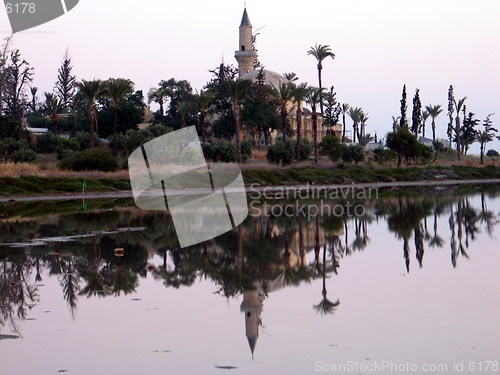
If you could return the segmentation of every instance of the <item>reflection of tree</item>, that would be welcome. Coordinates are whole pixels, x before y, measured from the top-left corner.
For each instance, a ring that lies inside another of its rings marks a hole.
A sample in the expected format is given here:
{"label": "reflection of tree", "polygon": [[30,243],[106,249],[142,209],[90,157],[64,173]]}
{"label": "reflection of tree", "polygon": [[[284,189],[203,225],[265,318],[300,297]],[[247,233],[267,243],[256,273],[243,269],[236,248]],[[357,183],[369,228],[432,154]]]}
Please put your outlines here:
{"label": "reflection of tree", "polygon": [[[313,309],[322,315],[333,314],[341,302],[337,299],[337,301],[333,302],[327,298],[327,294],[328,294],[326,286],[327,268],[326,249],[326,245],[323,249],[322,275],[322,300],[317,304],[313,305]],[[340,243],[340,239],[337,238],[338,241],[332,241],[332,244]],[[333,258],[335,253],[335,249],[333,247],[332,252]],[[336,271],[336,263],[332,266]]]}

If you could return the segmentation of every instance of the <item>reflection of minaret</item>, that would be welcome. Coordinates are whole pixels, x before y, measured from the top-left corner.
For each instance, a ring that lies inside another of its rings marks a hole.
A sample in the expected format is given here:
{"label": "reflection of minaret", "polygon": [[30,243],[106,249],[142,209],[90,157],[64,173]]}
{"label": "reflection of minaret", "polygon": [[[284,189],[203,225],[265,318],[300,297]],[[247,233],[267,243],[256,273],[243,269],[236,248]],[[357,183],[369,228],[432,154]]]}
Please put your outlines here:
{"label": "reflection of minaret", "polygon": [[243,295],[243,301],[240,307],[240,311],[245,313],[245,326],[247,339],[250,347],[253,360],[253,356],[257,339],[259,335],[259,325],[261,324],[260,315],[263,305],[259,297],[259,293],[256,291],[246,291]]}
{"label": "reflection of minaret", "polygon": [[239,28],[239,50],[235,52],[235,57],[238,62],[239,77],[240,77],[249,72],[254,70],[254,63],[257,59],[258,55],[253,45],[252,26],[248,16],[246,8],[245,7],[240,27]]}

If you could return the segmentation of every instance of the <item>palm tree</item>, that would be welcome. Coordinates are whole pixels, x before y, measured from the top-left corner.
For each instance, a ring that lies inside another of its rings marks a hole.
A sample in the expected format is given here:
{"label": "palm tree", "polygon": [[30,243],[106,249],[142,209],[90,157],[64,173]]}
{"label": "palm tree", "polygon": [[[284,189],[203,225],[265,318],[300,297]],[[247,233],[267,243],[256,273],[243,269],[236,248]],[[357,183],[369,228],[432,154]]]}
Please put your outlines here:
{"label": "palm tree", "polygon": [[205,125],[206,111],[209,106],[213,103],[214,99],[214,95],[211,91],[205,90],[201,90],[199,93],[195,94],[195,101],[197,108],[199,116],[198,123],[198,131],[201,133],[203,142],[205,143],[207,142]]}
{"label": "palm tree", "polygon": [[301,158],[300,156],[301,148],[301,137],[302,115],[302,110],[301,106],[303,101],[308,93],[309,89],[307,83],[302,83],[294,87],[293,92],[293,103],[297,106],[296,113],[296,158],[299,163]]}
{"label": "palm tree", "polygon": [[31,96],[32,94],[32,99],[31,108],[34,113],[36,110],[36,95],[38,91],[38,88],[36,87],[31,87],[30,90]]}
{"label": "palm tree", "polygon": [[58,134],[58,129],[57,125],[59,121],[59,114],[63,111],[63,107],[60,101],[54,94],[50,93],[45,93],[45,99],[44,108],[45,112],[50,118],[52,125],[52,130],[54,134]]}
{"label": "palm tree", "polygon": [[426,110],[422,112],[422,135],[425,139],[425,125],[428,118],[430,114],[428,114],[430,113]]}
{"label": "palm tree", "polygon": [[438,115],[444,111],[441,109],[441,105],[429,105],[425,107],[427,111],[432,119],[432,123],[431,123],[433,135],[433,142],[437,141],[436,140],[436,127],[435,120]]}
{"label": "palm tree", "polygon": [[298,76],[294,72],[291,72],[287,73],[283,73],[283,76],[290,82],[294,82],[298,80]]}
{"label": "palm tree", "polygon": [[103,83],[104,89],[104,93],[112,100],[113,104],[114,117],[113,126],[113,154],[116,155],[117,151],[117,142],[116,138],[117,134],[118,118],[118,114],[120,107],[120,102],[129,94],[133,93],[133,84],[130,80],[121,78],[111,78]]}
{"label": "palm tree", "polygon": [[[315,57],[317,61],[318,77],[319,88],[322,89],[322,77],[321,72],[323,68],[322,63],[326,58],[331,57],[333,60],[335,57],[334,53],[331,50],[330,46],[328,45],[315,44],[315,46],[310,48],[307,54]],[[321,99],[320,104],[321,115],[323,116],[323,104]]]}
{"label": "palm tree", "polygon": [[357,136],[359,140],[360,136],[359,131],[360,113],[360,110],[362,110],[358,107],[354,107],[356,108],[350,107],[348,113],[349,116],[353,122],[353,138],[352,142],[356,144],[356,136]]}
{"label": "palm tree", "polygon": [[222,95],[230,99],[232,106],[232,112],[236,135],[237,157],[238,164],[242,162],[241,155],[241,114],[239,104],[240,99],[242,98],[251,86],[251,81],[243,79],[239,79],[235,80],[225,80],[222,84],[220,90]]}
{"label": "palm tree", "polygon": [[89,131],[90,138],[89,141],[89,147],[92,148],[94,147],[94,126],[96,118],[95,100],[102,95],[103,90],[103,86],[101,80],[94,80],[90,81],[82,80],[81,82],[77,82],[76,86],[81,94],[87,99],[88,103],[88,109]]}
{"label": "palm tree", "polygon": [[464,103],[467,98],[465,97],[458,101],[454,100],[455,107],[457,112],[456,121],[455,131],[456,135],[457,151],[457,160],[461,159],[462,146],[461,148],[461,132],[460,113],[461,109],[464,104]]}
{"label": "palm tree", "polygon": [[393,132],[397,131],[398,128],[400,124],[400,117],[399,115],[396,119],[393,115],[392,117],[393,125],[392,124]]}
{"label": "palm tree", "polygon": [[288,113],[288,109],[287,107],[289,102],[293,100],[294,89],[295,85],[290,82],[287,83],[281,82],[277,88],[275,86],[275,95],[279,101],[280,107],[281,123],[282,127],[283,141],[286,141],[286,128]]}
{"label": "palm tree", "polygon": [[359,142],[365,136],[366,132],[366,123],[369,118],[367,113],[365,114],[360,108],[359,111],[359,121],[361,125],[361,137],[359,137]]}
{"label": "palm tree", "polygon": [[317,121],[318,115],[316,111],[317,104],[321,102],[321,98],[323,93],[323,88],[317,88],[311,87],[306,96],[306,100],[307,104],[311,106],[312,112],[313,137],[314,158],[314,162],[317,163],[318,154],[317,143]]}
{"label": "palm tree", "polygon": [[342,106],[342,115],[343,125],[342,138],[342,142],[345,142],[346,136],[346,114],[349,110],[350,107],[348,103],[343,103]]}
{"label": "palm tree", "polygon": [[153,101],[159,104],[160,119],[160,123],[164,122],[163,121],[164,111],[164,104],[167,98],[171,93],[171,90],[163,88],[159,87],[161,88],[151,88],[149,92],[148,93],[148,102],[150,105]]}
{"label": "palm tree", "polygon": [[179,115],[181,122],[181,128],[185,128],[186,126],[186,116],[191,108],[191,102],[185,101],[180,101],[175,106],[179,114]]}

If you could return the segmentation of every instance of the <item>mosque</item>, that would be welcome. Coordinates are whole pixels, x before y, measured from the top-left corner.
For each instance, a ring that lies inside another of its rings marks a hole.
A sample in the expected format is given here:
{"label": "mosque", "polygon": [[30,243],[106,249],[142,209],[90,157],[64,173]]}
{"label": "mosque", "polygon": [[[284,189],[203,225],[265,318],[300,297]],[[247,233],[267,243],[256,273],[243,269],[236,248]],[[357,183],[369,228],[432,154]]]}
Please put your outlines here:
{"label": "mosque", "polygon": [[[253,34],[253,28],[246,8],[245,7],[239,29],[239,48],[235,53],[235,57],[238,63],[239,78],[257,82],[259,71],[255,69],[255,63],[258,58],[258,52],[255,45],[255,37]],[[303,112],[301,132],[303,138],[306,138],[312,141],[313,136],[312,113],[309,109],[305,108],[303,102],[301,106]],[[280,84],[289,82],[283,75],[273,71],[264,69],[265,77],[265,84],[278,88]],[[297,106],[290,102],[288,106],[288,116],[292,130],[296,132],[296,114]],[[323,117],[318,113],[317,127],[318,131],[318,142],[327,134],[327,128],[323,126]],[[341,137],[342,131],[342,124],[336,124],[332,129],[335,135]],[[278,135],[276,131],[270,135],[274,144],[276,137],[281,137],[281,131]]]}

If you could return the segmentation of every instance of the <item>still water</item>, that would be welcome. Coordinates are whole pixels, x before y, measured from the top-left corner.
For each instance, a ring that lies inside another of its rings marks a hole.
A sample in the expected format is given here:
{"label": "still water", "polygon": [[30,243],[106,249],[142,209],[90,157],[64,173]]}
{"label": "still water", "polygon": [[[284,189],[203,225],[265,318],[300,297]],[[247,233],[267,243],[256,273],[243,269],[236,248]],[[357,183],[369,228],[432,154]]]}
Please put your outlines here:
{"label": "still water", "polygon": [[[499,373],[500,347],[500,231],[500,187],[488,186],[464,189],[454,187],[430,188],[420,191],[396,190],[365,199],[310,199],[297,202],[292,199],[262,199],[252,204],[251,215],[240,227],[216,239],[185,249],[179,248],[171,220],[166,212],[148,212],[135,208],[132,201],[126,199],[110,200],[4,203],[0,205],[0,375],[27,374],[252,374],[386,374],[425,373],[458,374]],[[358,207],[357,213],[340,216],[320,208],[317,215],[281,215],[278,207],[298,207],[297,203],[316,208],[335,205]]]}

